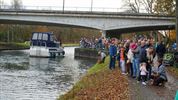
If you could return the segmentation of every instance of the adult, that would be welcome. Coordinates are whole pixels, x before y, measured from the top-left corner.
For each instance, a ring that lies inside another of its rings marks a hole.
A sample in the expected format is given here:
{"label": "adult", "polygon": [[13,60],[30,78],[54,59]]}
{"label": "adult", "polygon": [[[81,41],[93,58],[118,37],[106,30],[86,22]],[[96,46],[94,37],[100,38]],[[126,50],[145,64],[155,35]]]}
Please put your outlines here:
{"label": "adult", "polygon": [[[145,41],[143,39],[141,42],[141,45],[139,49],[139,63],[147,63],[147,57],[146,54],[147,56],[146,52],[146,48]],[[141,78],[140,76],[140,73],[139,71],[138,80],[139,82]]]}
{"label": "adult", "polygon": [[139,50],[139,62],[142,63],[143,62],[147,62],[147,55],[146,57],[147,53],[146,55],[147,51],[146,53],[146,47],[144,39],[142,42],[141,40],[141,46]]}
{"label": "adult", "polygon": [[164,54],[165,54],[166,50],[165,46],[162,41],[160,42],[159,42],[156,48],[156,53],[158,57],[159,58],[163,58]]}
{"label": "adult", "polygon": [[109,69],[112,69],[110,70],[115,69],[115,64],[117,51],[117,46],[116,48],[114,38],[111,42],[109,49],[110,61],[109,65]]}
{"label": "adult", "polygon": [[133,70],[133,77],[138,77],[139,75],[139,48],[140,48],[139,44],[135,44],[137,43],[133,44],[132,44],[131,48],[132,46],[133,58],[132,68]]}
{"label": "adult", "polygon": [[160,85],[161,82],[162,84],[167,81],[167,77],[165,69],[165,67],[162,63],[163,59],[161,58],[160,57],[157,61],[158,65],[158,67],[156,71],[153,71],[153,74],[151,78],[153,79],[153,85],[157,85],[156,86]]}

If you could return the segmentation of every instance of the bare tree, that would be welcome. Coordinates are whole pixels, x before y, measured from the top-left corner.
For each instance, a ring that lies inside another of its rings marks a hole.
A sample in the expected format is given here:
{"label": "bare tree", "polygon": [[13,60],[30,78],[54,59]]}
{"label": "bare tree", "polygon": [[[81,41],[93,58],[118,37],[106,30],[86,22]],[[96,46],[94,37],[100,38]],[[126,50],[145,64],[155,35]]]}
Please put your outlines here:
{"label": "bare tree", "polygon": [[153,5],[155,1],[156,0],[125,0],[125,6],[129,7],[129,12],[131,9],[132,12],[137,13],[144,12],[149,13],[153,13]]}
{"label": "bare tree", "polygon": [[22,8],[22,1],[20,0],[12,0],[11,4],[12,8],[13,9],[18,10]]}
{"label": "bare tree", "polygon": [[140,13],[140,8],[141,10],[140,6],[141,8],[140,3],[141,5],[141,0],[125,0],[125,5],[123,6],[128,6],[130,8],[126,11],[132,11],[134,13]]}
{"label": "bare tree", "polygon": [[142,0],[142,3],[147,13],[153,13],[153,5],[155,1],[156,0]]}

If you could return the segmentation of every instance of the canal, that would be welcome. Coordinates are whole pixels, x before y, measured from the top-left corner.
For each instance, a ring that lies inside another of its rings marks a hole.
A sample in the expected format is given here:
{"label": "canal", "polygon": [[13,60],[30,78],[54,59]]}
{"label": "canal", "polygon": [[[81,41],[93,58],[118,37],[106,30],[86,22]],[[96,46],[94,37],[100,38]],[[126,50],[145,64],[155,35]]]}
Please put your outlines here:
{"label": "canal", "polygon": [[29,57],[29,50],[23,50],[5,51],[1,51],[0,54],[0,100],[54,100],[59,96],[65,93],[70,89],[72,88],[72,87],[86,71],[89,67],[95,64],[96,62],[95,60],[83,59],[74,59],[74,47],[67,47],[66,46],[65,51],[66,52],[65,57],[53,58],[35,58]]}

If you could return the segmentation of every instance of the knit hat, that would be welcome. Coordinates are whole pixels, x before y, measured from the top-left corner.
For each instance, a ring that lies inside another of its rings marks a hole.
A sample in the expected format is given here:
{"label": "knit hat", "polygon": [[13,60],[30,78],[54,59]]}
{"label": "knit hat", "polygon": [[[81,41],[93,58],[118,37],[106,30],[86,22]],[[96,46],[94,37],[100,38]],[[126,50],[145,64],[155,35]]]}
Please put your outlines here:
{"label": "knit hat", "polygon": [[131,43],[130,45],[130,49],[135,50],[137,47],[136,43]]}

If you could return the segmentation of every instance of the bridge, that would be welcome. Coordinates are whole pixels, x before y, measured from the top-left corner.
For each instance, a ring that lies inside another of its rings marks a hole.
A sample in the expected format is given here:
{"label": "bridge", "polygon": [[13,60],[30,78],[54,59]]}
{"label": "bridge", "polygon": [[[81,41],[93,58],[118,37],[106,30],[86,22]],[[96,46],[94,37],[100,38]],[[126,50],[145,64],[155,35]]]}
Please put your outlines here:
{"label": "bridge", "polygon": [[46,10],[44,11],[24,10],[15,11],[11,10],[4,10],[0,11],[0,24],[16,24],[37,25],[46,25],[63,26],[80,27],[96,29],[101,30],[104,36],[108,33],[122,33],[139,31],[158,30],[163,30],[174,29],[175,27],[175,17],[171,16],[160,16],[145,14],[130,14],[126,13],[110,12],[85,12],[79,11],[81,12],[73,11],[66,11],[65,13],[61,11],[50,11]]}

